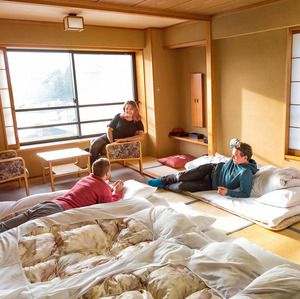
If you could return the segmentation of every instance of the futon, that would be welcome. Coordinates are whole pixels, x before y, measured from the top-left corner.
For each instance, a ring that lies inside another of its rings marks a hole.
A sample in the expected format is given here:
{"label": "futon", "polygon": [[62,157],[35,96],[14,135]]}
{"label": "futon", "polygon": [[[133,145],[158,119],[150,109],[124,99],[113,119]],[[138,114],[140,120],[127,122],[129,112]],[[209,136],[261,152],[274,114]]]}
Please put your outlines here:
{"label": "futon", "polygon": [[[271,230],[281,230],[286,228],[291,225],[300,221],[300,204],[292,207],[278,207],[261,203],[257,199],[257,197],[241,198],[233,198],[219,195],[216,191],[202,191],[200,192],[186,192],[189,196],[203,201],[214,206],[225,210],[255,223]],[[276,199],[274,195],[274,202]]]}
{"label": "futon", "polygon": [[[228,196],[219,196],[216,191],[188,192],[184,192],[184,194],[203,201],[214,206],[232,213],[271,230],[281,230],[300,221],[300,170],[290,167],[280,168],[270,165],[258,165],[259,170],[254,177],[253,189],[249,198],[232,198]],[[219,154],[213,156],[202,156],[186,164],[184,169],[188,170],[207,163],[213,163],[226,162],[229,158]],[[145,168],[145,173],[149,173],[151,176],[156,177],[178,172],[178,170],[164,165],[156,165],[155,167]]]}
{"label": "futon", "polygon": [[[300,170],[292,167],[280,168],[270,165],[260,165],[259,170],[254,176],[252,192],[250,197],[246,198],[234,198],[227,196],[218,195],[216,191],[184,192],[190,196],[201,200],[212,205],[247,219],[266,228],[273,230],[281,230],[286,228],[291,225],[300,221]],[[186,169],[190,169],[206,163],[213,163],[224,162],[227,158],[219,154],[215,156],[207,156],[201,157],[193,161],[186,165]]]}

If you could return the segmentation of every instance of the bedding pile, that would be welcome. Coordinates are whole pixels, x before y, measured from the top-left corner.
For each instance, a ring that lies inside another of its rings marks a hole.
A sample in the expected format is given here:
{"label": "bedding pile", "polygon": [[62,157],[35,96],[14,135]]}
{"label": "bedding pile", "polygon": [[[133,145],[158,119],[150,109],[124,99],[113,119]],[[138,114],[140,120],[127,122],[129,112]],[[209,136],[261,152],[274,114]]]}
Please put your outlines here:
{"label": "bedding pile", "polygon": [[152,232],[142,223],[129,218],[121,219],[101,219],[92,221],[82,222],[70,225],[54,225],[48,228],[36,228],[29,234],[21,238],[18,245],[19,249],[20,258],[23,270],[28,280],[32,283],[47,281],[57,278],[62,279],[95,267],[99,265],[121,257],[123,249],[138,244],[140,249],[144,246],[144,242],[148,242],[153,240]]}
{"label": "bedding pile", "polygon": [[31,221],[8,231],[0,234],[0,298],[134,298],[165,299],[185,298],[189,299],[202,298],[248,298],[257,293],[267,294],[272,298],[283,298],[276,295],[279,286],[267,281],[271,277],[281,282],[280,291],[289,293],[289,298],[296,298],[300,292],[300,266],[275,257],[267,252],[268,259],[273,263],[265,263],[265,258],[260,258],[231,239],[221,241],[213,239],[209,233],[214,219],[210,217],[180,213],[169,207],[163,206],[155,206],[143,197],[133,197],[117,202],[97,205],[66,211]]}
{"label": "bedding pile", "polygon": [[[228,196],[224,196],[218,195],[216,191],[187,192],[185,193],[195,198],[200,199],[208,203],[247,219],[271,230],[281,230],[286,228],[291,225],[300,221],[300,170],[292,167],[280,168],[271,165],[259,166],[259,171],[254,175],[253,186],[250,198],[232,198]],[[197,159],[186,165],[187,169],[193,168],[203,164],[225,162],[227,158],[219,154],[216,156],[204,156]]]}
{"label": "bedding pile", "polygon": [[170,263],[165,265],[145,267],[129,273],[121,273],[110,276],[100,281],[85,294],[81,297],[82,299],[89,298],[113,298],[116,293],[123,294],[116,297],[137,298],[191,298],[197,294],[210,294],[216,298],[221,298],[218,296],[214,295],[212,291],[206,287],[205,283],[201,279],[185,266],[178,264],[174,264]]}

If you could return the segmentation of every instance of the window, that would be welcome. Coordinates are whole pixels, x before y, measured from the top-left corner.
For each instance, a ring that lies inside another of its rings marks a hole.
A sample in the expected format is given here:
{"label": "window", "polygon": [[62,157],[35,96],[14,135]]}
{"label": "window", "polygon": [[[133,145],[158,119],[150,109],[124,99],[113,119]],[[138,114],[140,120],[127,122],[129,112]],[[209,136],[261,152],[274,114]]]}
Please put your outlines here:
{"label": "window", "polygon": [[13,95],[18,137],[21,145],[86,137],[95,136],[105,132],[107,125],[114,115],[121,111],[123,103],[128,100],[136,100],[135,53],[87,52],[39,51],[7,50],[7,57]]}
{"label": "window", "polygon": [[292,32],[292,44],[291,59],[290,66],[291,64],[290,85],[290,90],[289,113],[289,125],[288,150],[288,154],[298,156],[300,156],[300,32]]}

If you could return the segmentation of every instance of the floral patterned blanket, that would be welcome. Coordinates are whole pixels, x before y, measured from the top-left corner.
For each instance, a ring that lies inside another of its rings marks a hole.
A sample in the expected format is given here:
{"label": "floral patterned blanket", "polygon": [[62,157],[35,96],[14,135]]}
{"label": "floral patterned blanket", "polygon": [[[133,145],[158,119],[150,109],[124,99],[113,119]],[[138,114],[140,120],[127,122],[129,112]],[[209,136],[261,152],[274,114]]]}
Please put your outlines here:
{"label": "floral patterned blanket", "polygon": [[[278,293],[278,281],[285,281],[279,285],[289,299],[300,292],[300,266],[289,263],[275,262],[271,265],[265,265],[256,257],[240,246],[227,240],[220,242],[211,238],[208,233],[214,219],[203,216],[192,216],[178,212],[169,207],[154,206],[142,198],[134,198],[124,201],[71,210],[32,221],[0,235],[0,298],[142,298],[167,299],[184,298],[188,299],[239,298],[252,298],[253,293],[268,289],[268,296],[272,290],[271,282],[277,282],[274,287]],[[271,297],[260,296],[255,298],[281,298],[271,294]]]}

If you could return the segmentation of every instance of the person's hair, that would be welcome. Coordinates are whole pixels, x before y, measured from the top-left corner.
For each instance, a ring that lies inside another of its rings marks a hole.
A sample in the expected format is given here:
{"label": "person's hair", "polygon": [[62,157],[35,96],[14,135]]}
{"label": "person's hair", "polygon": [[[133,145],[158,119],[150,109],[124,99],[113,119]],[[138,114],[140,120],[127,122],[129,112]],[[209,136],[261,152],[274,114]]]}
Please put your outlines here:
{"label": "person's hair", "polygon": [[128,101],[126,101],[123,105],[123,109],[122,107],[123,112],[121,113],[121,117],[124,118],[125,114],[125,109],[127,105],[130,105],[134,110],[133,116],[133,120],[136,122],[142,119],[141,118],[139,111],[138,105],[136,101],[130,100]]}
{"label": "person's hair", "polygon": [[240,151],[242,157],[243,156],[247,156],[247,157],[248,162],[251,158],[253,154],[252,149],[252,148],[249,144],[242,142],[237,142],[235,146],[233,147]]}
{"label": "person's hair", "polygon": [[102,177],[110,170],[110,163],[108,159],[104,158],[98,158],[92,165],[92,173],[97,176]]}

